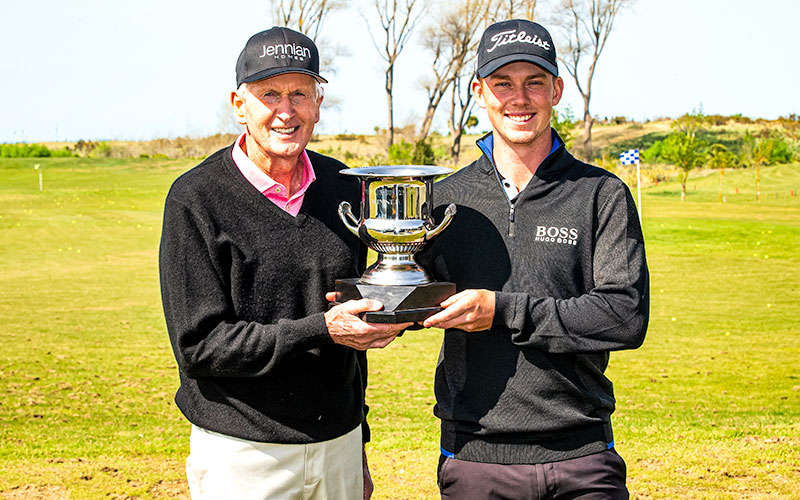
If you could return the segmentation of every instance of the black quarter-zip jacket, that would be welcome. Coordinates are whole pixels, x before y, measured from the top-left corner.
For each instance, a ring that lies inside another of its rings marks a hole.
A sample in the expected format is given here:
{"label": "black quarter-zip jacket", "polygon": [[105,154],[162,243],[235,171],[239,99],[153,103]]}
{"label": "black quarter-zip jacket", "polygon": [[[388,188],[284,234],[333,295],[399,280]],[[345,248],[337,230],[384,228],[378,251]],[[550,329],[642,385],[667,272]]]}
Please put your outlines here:
{"label": "black quarter-zip jacket", "polygon": [[649,317],[649,282],[642,231],[633,200],[626,185],[610,172],[578,161],[561,145],[542,162],[532,178],[513,203],[506,195],[490,157],[485,154],[460,171],[437,183],[434,190],[438,220],[444,207],[455,202],[458,211],[450,226],[432,241],[419,260],[438,280],[455,282],[458,290],[487,289],[496,291],[494,325],[488,331],[467,333],[456,329],[446,330],[436,372],[436,414],[441,420],[443,452],[464,460],[497,463],[544,463],[587,455],[613,447],[610,417],[615,407],[613,385],[604,374],[611,351],[636,348],[643,342]]}

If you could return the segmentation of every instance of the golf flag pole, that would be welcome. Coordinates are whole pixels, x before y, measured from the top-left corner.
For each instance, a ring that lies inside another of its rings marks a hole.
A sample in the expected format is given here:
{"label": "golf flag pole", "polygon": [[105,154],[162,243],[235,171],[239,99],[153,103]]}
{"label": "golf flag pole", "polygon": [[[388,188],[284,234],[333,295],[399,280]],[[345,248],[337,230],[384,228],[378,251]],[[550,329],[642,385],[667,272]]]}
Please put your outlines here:
{"label": "golf flag pole", "polygon": [[34,169],[38,171],[39,182],[39,186],[40,192],[43,192],[43,178],[42,169],[40,168],[40,164],[35,164]]}
{"label": "golf flag pole", "polygon": [[639,217],[641,223],[642,219],[641,206],[641,183],[640,168],[640,164],[637,153],[636,167],[637,183],[637,209]]}
{"label": "golf flag pole", "polygon": [[640,172],[639,149],[631,149],[633,150],[628,150],[620,154],[620,161],[622,165],[629,165],[636,164],[637,197],[637,211],[641,222],[642,219],[641,204],[641,181]]}

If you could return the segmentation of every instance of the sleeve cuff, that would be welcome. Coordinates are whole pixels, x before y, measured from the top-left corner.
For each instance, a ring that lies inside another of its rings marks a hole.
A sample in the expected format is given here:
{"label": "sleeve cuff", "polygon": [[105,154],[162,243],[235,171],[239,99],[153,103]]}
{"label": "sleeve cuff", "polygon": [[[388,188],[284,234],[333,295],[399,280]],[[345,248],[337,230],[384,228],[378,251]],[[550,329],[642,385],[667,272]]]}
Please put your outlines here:
{"label": "sleeve cuff", "polygon": [[320,312],[297,320],[292,320],[294,332],[302,336],[302,348],[312,348],[334,344],[333,339],[331,338],[324,320],[324,313]]}
{"label": "sleeve cuff", "polygon": [[514,314],[514,304],[510,293],[503,292],[495,292],[495,307],[492,327],[508,327],[512,322]]}

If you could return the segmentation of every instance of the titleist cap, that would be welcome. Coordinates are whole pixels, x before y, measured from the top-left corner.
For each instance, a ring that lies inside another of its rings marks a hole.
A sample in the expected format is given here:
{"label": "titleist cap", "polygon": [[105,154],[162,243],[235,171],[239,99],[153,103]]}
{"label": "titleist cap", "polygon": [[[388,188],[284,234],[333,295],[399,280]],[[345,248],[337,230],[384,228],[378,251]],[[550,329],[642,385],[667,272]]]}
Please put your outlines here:
{"label": "titleist cap", "polygon": [[296,31],[283,27],[277,27],[255,34],[248,40],[237,61],[236,68],[237,88],[243,83],[249,83],[285,73],[302,73],[312,76],[324,84],[328,81],[319,75],[319,56],[317,48],[313,41],[305,35]]}
{"label": "titleist cap", "polygon": [[530,62],[541,67],[555,76],[558,76],[558,70],[555,46],[549,33],[546,29],[537,23],[522,19],[515,19],[496,23],[488,27],[483,34],[478,49],[477,75],[484,79],[501,67],[512,62],[523,61]]}

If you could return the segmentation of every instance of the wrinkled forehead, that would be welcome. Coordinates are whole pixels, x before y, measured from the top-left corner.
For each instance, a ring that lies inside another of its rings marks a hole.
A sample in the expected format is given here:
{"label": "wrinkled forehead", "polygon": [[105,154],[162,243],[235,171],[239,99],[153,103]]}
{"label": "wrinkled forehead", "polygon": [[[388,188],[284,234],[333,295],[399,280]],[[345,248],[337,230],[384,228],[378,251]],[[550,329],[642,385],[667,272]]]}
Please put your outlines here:
{"label": "wrinkled forehead", "polygon": [[315,89],[318,83],[316,79],[307,74],[299,73],[285,73],[248,83],[246,84],[251,91],[260,90],[277,90],[286,91]]}

